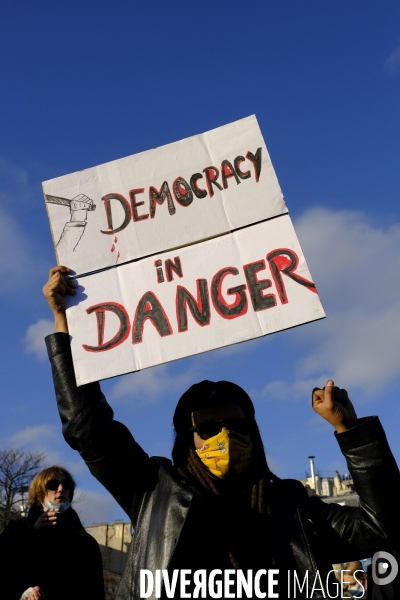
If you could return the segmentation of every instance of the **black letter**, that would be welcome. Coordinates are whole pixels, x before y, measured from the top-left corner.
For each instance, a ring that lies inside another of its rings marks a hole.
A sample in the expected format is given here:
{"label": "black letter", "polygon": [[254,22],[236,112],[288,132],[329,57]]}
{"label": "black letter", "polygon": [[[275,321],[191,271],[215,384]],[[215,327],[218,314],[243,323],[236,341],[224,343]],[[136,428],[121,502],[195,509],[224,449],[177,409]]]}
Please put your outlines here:
{"label": "black letter", "polygon": [[203,198],[207,196],[207,191],[201,189],[197,187],[197,181],[203,177],[204,176],[199,173],[195,173],[191,178],[190,180],[190,184],[193,191],[197,198]]}
{"label": "black letter", "polygon": [[197,302],[188,290],[181,286],[177,285],[176,307],[179,332],[186,331],[188,326],[186,306],[188,306],[193,317],[198,324],[202,326],[208,325],[210,322],[210,311],[207,279],[196,279],[197,289]]}
{"label": "black letter", "polygon": [[245,172],[242,172],[240,168],[240,163],[244,161],[245,159],[244,157],[239,155],[235,158],[234,163],[235,169],[238,175],[241,179],[246,179],[251,177],[251,174],[249,170]]}
{"label": "black letter", "polygon": [[[180,204],[184,206],[188,206],[192,203],[193,199],[193,194],[191,189],[188,183],[182,177],[178,177],[173,184],[173,191],[176,199]],[[182,187],[185,191],[183,193],[181,190]]]}
{"label": "black letter", "polygon": [[255,176],[256,182],[258,182],[261,171],[261,157],[262,149],[260,146],[257,150],[256,154],[254,155],[249,151],[247,152],[246,157],[253,162],[253,164],[255,172]]}
{"label": "black letter", "polygon": [[286,275],[296,282],[304,286],[312,292],[317,293],[316,287],[314,283],[294,273],[298,265],[299,260],[297,255],[293,250],[285,249],[278,249],[267,254],[267,258],[272,275],[282,304],[286,304],[288,300],[283,279],[280,272],[287,274]]}
{"label": "black letter", "polygon": [[215,185],[218,189],[222,191],[223,189],[221,185],[215,180],[217,180],[219,176],[219,172],[217,168],[213,166],[211,166],[204,169],[203,168],[203,172],[205,172],[206,177],[206,181],[210,197],[213,197],[214,193],[214,191],[211,185]]}
{"label": "black letter", "polygon": [[150,217],[154,219],[156,208],[155,201],[162,206],[166,196],[168,203],[168,208],[170,215],[175,214],[176,210],[173,201],[169,188],[167,181],[164,181],[161,189],[159,193],[155,187],[151,186],[149,190],[150,212]]}
{"label": "black letter", "polygon": [[259,311],[276,306],[275,294],[271,294],[263,295],[261,291],[270,287],[271,287],[271,281],[267,279],[258,280],[256,276],[257,272],[265,269],[266,265],[264,260],[243,266],[254,311]]}
{"label": "black letter", "polygon": [[156,260],[154,263],[157,273],[157,282],[160,283],[164,282],[164,278],[162,266],[162,260]]}
{"label": "black letter", "polygon": [[221,164],[221,175],[224,189],[228,188],[228,181],[227,183],[228,178],[233,177],[234,177],[237,183],[238,184],[242,183],[241,182],[232,165],[228,160],[223,160]]}
{"label": "black letter", "polygon": [[[130,324],[129,317],[124,307],[117,303],[110,302],[92,306],[85,310],[89,314],[96,313],[98,334],[98,346],[91,346],[83,344],[83,348],[88,351],[95,352],[108,350],[117,346],[123,342],[128,337],[130,329]],[[112,339],[105,343],[104,342],[104,336],[105,318],[107,309],[112,312],[120,319],[120,329]]]}
{"label": "black letter", "polygon": [[138,202],[136,202],[136,197],[135,199],[136,194],[139,194],[144,192],[144,188],[136,188],[138,189],[133,189],[129,191],[130,196],[132,209],[133,213],[133,221],[135,222],[143,220],[148,219],[149,215],[150,214],[139,215],[137,209],[138,206],[140,206],[144,205],[144,201]]}
{"label": "black letter", "polygon": [[[131,213],[129,204],[125,197],[120,194],[116,193],[111,193],[102,197],[102,199],[105,203],[104,206],[105,206],[107,221],[108,229],[111,231],[105,231],[101,230],[101,233],[109,235],[114,234],[124,229],[129,223],[131,219]],[[112,213],[111,208],[111,200],[113,199],[118,200],[121,204],[125,214],[124,220],[121,226],[115,229],[113,229]]]}
{"label": "black letter", "polygon": [[229,267],[219,271],[212,280],[211,289],[212,300],[215,308],[222,317],[226,319],[232,319],[247,313],[247,298],[245,292],[246,287],[244,284],[228,289],[227,294],[236,296],[234,303],[230,305],[226,303],[225,299],[223,298],[221,289],[224,278],[229,274],[236,275],[240,272],[234,267]]}
{"label": "black letter", "polygon": [[133,336],[132,343],[134,344],[142,342],[144,323],[149,318],[157,330],[160,336],[164,337],[173,334],[172,329],[162,306],[157,297],[150,291],[143,295],[138,304],[135,315],[133,326]]}
{"label": "black letter", "polygon": [[180,258],[179,257],[175,257],[174,262],[170,259],[165,260],[165,265],[167,281],[171,282],[173,278],[172,271],[174,271],[180,278],[184,276],[183,275]]}

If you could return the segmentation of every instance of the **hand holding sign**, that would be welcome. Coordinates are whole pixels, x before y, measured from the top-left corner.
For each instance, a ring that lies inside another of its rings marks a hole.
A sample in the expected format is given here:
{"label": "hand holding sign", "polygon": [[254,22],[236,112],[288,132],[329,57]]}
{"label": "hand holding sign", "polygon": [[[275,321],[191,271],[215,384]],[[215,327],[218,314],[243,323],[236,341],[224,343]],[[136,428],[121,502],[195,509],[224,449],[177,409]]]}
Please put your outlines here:
{"label": "hand holding sign", "polygon": [[55,321],[55,327],[57,332],[63,332],[68,333],[68,327],[65,312],[65,295],[73,295],[76,293],[75,289],[77,284],[73,280],[68,278],[67,276],[71,271],[70,269],[64,266],[58,266],[50,269],[48,281],[43,288],[43,293],[53,313]]}
{"label": "hand holding sign", "polygon": [[341,389],[335,386],[333,380],[329,380],[323,389],[314,388],[312,395],[312,401],[313,409],[322,417],[334,426],[338,434],[346,431],[357,424],[357,415],[345,389]]}

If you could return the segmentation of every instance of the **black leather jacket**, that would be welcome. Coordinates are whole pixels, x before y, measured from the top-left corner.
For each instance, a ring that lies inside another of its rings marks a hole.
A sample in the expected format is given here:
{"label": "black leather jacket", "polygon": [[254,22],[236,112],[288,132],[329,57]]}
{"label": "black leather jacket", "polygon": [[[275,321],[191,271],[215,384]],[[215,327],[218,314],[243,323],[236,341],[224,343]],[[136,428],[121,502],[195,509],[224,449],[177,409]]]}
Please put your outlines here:
{"label": "black leather jacket", "polygon": [[[130,518],[135,529],[135,534],[116,600],[139,599],[139,569],[167,569],[170,563],[184,524],[194,502],[192,490],[182,484],[169,460],[149,457],[135,441],[127,428],[113,419],[113,412],[102,393],[98,382],[76,387],[68,334],[57,333],[47,337],[46,342],[51,363],[57,400],[63,427],[63,435],[71,447],[79,451],[92,473],[113,496]],[[276,480],[274,484],[274,512],[283,564],[294,565],[299,580],[303,581],[308,571],[308,592],[297,593],[297,598],[325,598],[324,592],[316,590],[311,594],[317,570],[323,583],[332,564],[371,556],[377,550],[387,547],[387,538],[397,522],[400,481],[398,468],[387,443],[385,434],[377,417],[361,419],[358,426],[336,436],[360,497],[360,506],[356,508],[325,503],[315,496],[309,498],[301,483],[293,480]],[[390,481],[390,493],[382,484]]]}

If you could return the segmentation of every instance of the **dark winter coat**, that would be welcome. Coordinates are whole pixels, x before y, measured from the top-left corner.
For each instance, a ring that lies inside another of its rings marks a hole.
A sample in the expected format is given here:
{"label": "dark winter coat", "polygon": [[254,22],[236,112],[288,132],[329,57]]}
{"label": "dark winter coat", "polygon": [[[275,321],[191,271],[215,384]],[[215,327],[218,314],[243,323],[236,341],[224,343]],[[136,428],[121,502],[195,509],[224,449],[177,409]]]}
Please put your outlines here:
{"label": "dark winter coat", "polygon": [[[128,429],[122,424],[113,420],[113,412],[96,382],[76,388],[68,334],[57,333],[47,337],[46,342],[52,366],[55,389],[65,438],[71,447],[79,451],[92,473],[114,497],[130,518],[135,529],[135,534],[117,596],[118,600],[139,599],[139,569],[166,569],[173,563],[175,568],[183,567],[174,563],[174,556],[190,556],[191,548],[185,536],[185,524],[198,508],[199,498],[183,483],[168,459],[150,458],[134,440]],[[297,598],[324,598],[323,591],[311,593],[317,570],[323,581],[332,564],[367,557],[386,546],[388,535],[397,521],[400,492],[399,472],[377,417],[360,419],[360,424],[346,432],[335,436],[346,459],[360,498],[360,507],[356,508],[325,503],[317,497],[309,498],[301,483],[293,480],[274,480],[273,513],[282,565],[295,569],[300,580],[308,573],[308,595],[297,593]],[[390,493],[385,493],[382,481],[390,481]],[[218,535],[215,531],[215,544],[218,545]],[[215,568],[223,568],[222,564],[215,564]]]}
{"label": "dark winter coat", "polygon": [[59,516],[57,525],[35,530],[33,526],[43,511],[40,506],[34,506],[29,510],[28,517],[11,521],[0,536],[1,591],[0,597],[6,600],[19,600],[24,591],[30,587],[39,586],[43,592],[45,600],[104,600],[104,590],[102,564],[99,546],[93,537],[87,533],[82,525],[76,512],[71,508]]}

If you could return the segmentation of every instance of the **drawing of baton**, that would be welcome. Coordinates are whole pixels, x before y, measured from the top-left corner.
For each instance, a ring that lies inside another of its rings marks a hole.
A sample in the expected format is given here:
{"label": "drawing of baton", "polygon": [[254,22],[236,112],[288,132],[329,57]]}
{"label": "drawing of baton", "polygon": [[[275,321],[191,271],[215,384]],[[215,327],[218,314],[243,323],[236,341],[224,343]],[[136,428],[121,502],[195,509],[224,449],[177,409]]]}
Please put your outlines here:
{"label": "drawing of baton", "polygon": [[83,194],[80,194],[71,200],[51,195],[45,195],[46,202],[49,203],[61,205],[69,207],[70,211],[70,220],[65,225],[59,240],[56,245],[60,249],[71,247],[71,245],[74,252],[83,235],[87,224],[87,212],[96,210],[96,206],[90,198]]}

